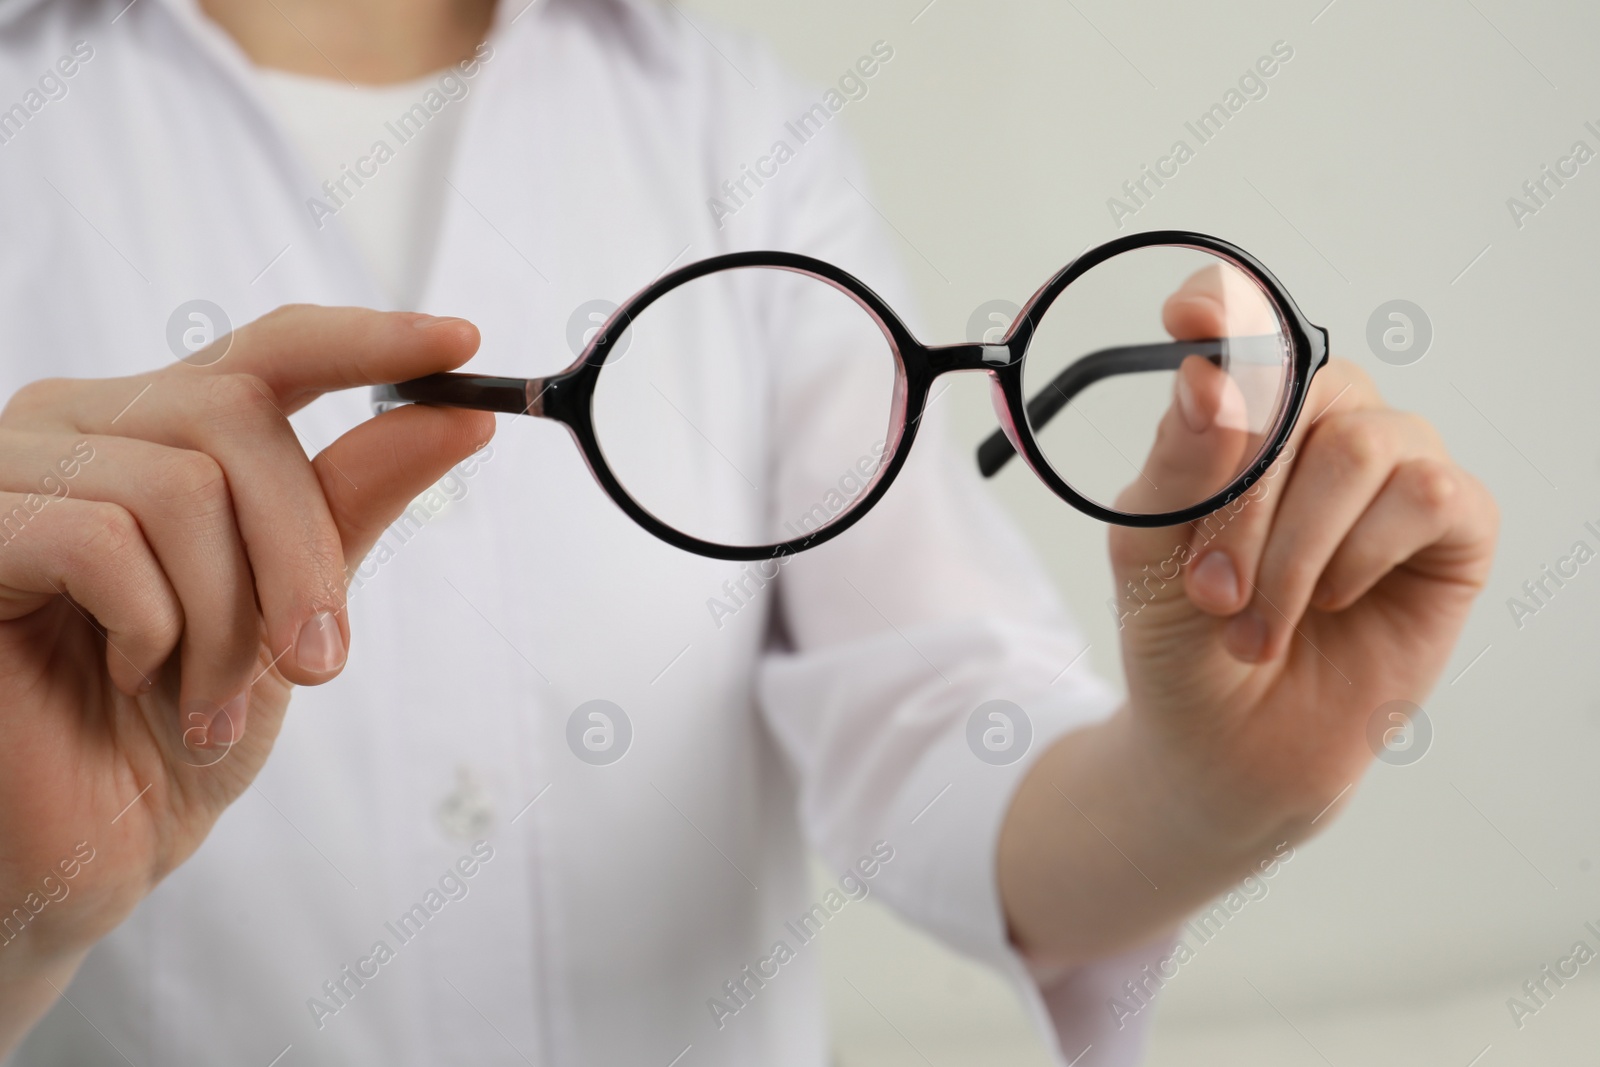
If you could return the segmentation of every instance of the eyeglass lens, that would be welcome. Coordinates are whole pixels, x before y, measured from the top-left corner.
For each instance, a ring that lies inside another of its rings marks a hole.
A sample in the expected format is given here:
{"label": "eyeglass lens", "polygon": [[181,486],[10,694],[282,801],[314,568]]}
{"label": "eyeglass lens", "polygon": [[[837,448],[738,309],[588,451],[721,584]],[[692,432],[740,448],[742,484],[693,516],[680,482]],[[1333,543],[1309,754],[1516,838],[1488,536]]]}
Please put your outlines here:
{"label": "eyeglass lens", "polygon": [[749,267],[711,273],[674,288],[633,316],[598,378],[593,404],[594,432],[607,463],[629,495],[659,520],[687,535],[724,546],[749,547],[798,540],[835,521],[861,500],[893,448],[897,369],[894,351],[877,319],[849,294],[811,275],[777,268]]}
{"label": "eyeglass lens", "polygon": [[1113,256],[1076,279],[1041,313],[1024,363],[1023,387],[1032,432],[1049,467],[1080,494],[1099,505],[1132,514],[1157,514],[1185,510],[1226,489],[1264,453],[1286,407],[1291,379],[1290,343],[1276,306],[1255,279],[1231,261],[1201,249],[1163,245],[1138,248]]}

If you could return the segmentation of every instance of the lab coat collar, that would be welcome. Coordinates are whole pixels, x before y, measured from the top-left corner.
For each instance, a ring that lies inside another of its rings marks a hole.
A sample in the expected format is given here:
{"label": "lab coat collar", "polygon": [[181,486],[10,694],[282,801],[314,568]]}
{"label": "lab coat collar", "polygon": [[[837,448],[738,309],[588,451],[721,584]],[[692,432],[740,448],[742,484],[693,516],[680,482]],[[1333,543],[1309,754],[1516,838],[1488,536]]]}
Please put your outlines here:
{"label": "lab coat collar", "polygon": [[[0,0],[0,31],[19,21],[32,11],[47,2],[47,0]],[[138,3],[167,4],[171,6],[186,6],[198,10],[193,2],[186,3],[182,0],[133,0],[132,4],[124,0],[127,8],[131,8]],[[118,5],[113,13],[120,19],[120,13],[124,13],[122,5]]]}
{"label": "lab coat collar", "polygon": [[[108,21],[115,23],[138,15],[141,8],[157,7],[165,8],[175,21],[204,42],[214,53],[218,50],[229,55],[229,62],[249,64],[234,42],[200,8],[198,0],[106,0],[100,7],[109,14]],[[44,6],[49,0],[0,0],[0,34]]]}
{"label": "lab coat collar", "polygon": [[541,8],[568,6],[591,15],[600,16],[599,21],[619,29],[625,29],[643,15],[649,0],[497,0],[492,32],[498,34],[513,22],[522,21],[523,15],[536,13]]}
{"label": "lab coat collar", "polygon": [[[615,37],[626,51],[664,75],[674,70],[676,58],[663,43],[662,24],[671,20],[659,0],[498,0],[489,36],[496,46],[529,35],[525,32],[543,16],[568,15],[588,21],[598,35]],[[205,14],[198,0],[104,0],[100,7],[111,13],[108,20],[116,22],[139,13],[139,9],[162,8],[199,47],[233,76],[248,81],[251,63],[234,40]],[[0,0],[0,34],[40,9],[50,0]]]}
{"label": "lab coat collar", "polygon": [[[660,0],[498,0],[488,38],[496,46],[529,39],[532,26],[545,17],[571,16],[588,22],[598,36],[612,38],[641,64],[654,69],[659,76],[672,77],[679,59],[667,43],[672,35],[661,32],[673,18],[686,19],[680,12],[670,17]],[[245,95],[255,98],[251,62],[235,41],[203,12],[199,0],[102,0],[100,6],[112,23],[149,13],[150,8],[160,8],[180,27],[180,31],[232,79],[246,86]],[[0,0],[0,34],[42,9],[49,0]]]}
{"label": "lab coat collar", "polygon": [[0,30],[19,20],[29,11],[40,4],[44,0],[0,0]]}

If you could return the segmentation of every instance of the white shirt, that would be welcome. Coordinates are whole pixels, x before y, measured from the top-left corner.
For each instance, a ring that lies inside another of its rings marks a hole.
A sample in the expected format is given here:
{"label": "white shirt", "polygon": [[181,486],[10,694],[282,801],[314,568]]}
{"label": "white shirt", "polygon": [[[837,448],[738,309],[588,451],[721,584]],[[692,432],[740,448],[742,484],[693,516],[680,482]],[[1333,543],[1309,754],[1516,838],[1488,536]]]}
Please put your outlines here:
{"label": "white shirt", "polygon": [[[1040,1020],[1083,1067],[1134,1062],[1147,1012],[1118,1032],[1106,1004],[1159,950],[1094,965],[1038,988],[1008,943],[994,874],[997,834],[1016,782],[1055,737],[1112,710],[1111,691],[1071,663],[1083,649],[1039,566],[977,481],[971,460],[941,447],[936,406],[908,467],[874,513],[838,540],[795,559],[734,616],[716,619],[706,605],[743,567],[677,552],[636,527],[599,491],[561,427],[531,419],[504,420],[491,451],[471,462],[356,575],[351,661],[336,683],[297,692],[272,759],[199,850],[93,952],[67,994],[12,1063],[122,1063],[207,1064],[635,1064],[819,1066],[827,1062],[815,948],[789,927],[816,904],[804,864],[808,843],[834,871],[872,867],[868,890],[932,933],[1010,974]],[[551,373],[571,361],[565,334],[571,310],[598,296],[618,301],[675,262],[740,248],[794,249],[839,263],[903,309],[911,303],[841,129],[827,128],[720,227],[706,201],[823,94],[797,87],[751,41],[715,30],[714,46],[668,8],[627,0],[547,0],[522,12],[502,7],[464,112],[433,258],[416,306],[474,319],[485,340],[473,369],[516,376]],[[187,1],[0,0],[0,108],[21,100],[28,116],[0,144],[0,397],[36,377],[127,375],[169,362],[167,319],[186,300],[211,299],[238,325],[288,301],[389,305],[339,214],[316,209],[320,181],[277,122],[240,50]],[[972,710],[997,697],[1027,708],[1035,734],[1029,756],[1002,768],[978,761],[964,739]],[[626,709],[634,735],[625,758],[604,767],[580,761],[565,739],[574,709],[598,698]],[[323,399],[295,419],[308,449],[319,449],[369,413],[363,394]],[[91,51],[55,100],[27,89],[80,41]],[[757,396],[700,396],[701,405],[734,422],[762,417]],[[738,999],[727,990],[747,966],[773,976]]]}

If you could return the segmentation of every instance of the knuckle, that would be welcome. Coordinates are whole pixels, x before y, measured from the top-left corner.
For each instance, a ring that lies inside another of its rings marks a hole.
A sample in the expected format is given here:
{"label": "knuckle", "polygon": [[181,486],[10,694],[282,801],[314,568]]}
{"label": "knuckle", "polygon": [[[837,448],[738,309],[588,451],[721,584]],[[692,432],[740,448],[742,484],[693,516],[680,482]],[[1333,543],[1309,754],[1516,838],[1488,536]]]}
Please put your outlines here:
{"label": "knuckle", "polygon": [[47,555],[64,575],[80,574],[112,577],[120,582],[126,580],[126,576],[143,573],[148,561],[142,530],[134,516],[120,505],[100,502],[69,503],[41,514],[40,521],[49,524]]}
{"label": "knuckle", "polygon": [[89,510],[68,547],[68,555],[76,565],[93,573],[112,577],[120,588],[127,590],[139,632],[155,644],[164,647],[176,641],[182,632],[183,622],[180,610],[161,586],[159,573],[145,544],[142,530],[134,515],[119,505],[98,502],[85,505]]}
{"label": "knuckle", "polygon": [[295,318],[305,314],[316,305],[302,302],[292,302],[277,306],[263,318],[275,321]]}
{"label": "knuckle", "polygon": [[251,337],[258,334],[262,334],[269,338],[276,332],[292,328],[297,321],[318,310],[316,305],[305,303],[287,303],[279,306],[240,328],[239,333],[241,337]]}
{"label": "knuckle", "polygon": [[139,525],[131,513],[119,505],[96,502],[86,506],[90,509],[86,521],[80,525],[70,547],[80,559],[105,561],[109,566],[118,567],[125,565],[131,556],[142,551],[143,534]]}
{"label": "knuckle", "polygon": [[1409,473],[1409,491],[1415,505],[1430,517],[1444,516],[1452,507],[1459,494],[1460,485],[1454,471],[1449,465],[1433,460],[1420,460],[1412,464]]}
{"label": "knuckle", "polygon": [[1279,563],[1275,574],[1269,579],[1263,578],[1263,584],[1282,591],[1309,589],[1320,575],[1320,566],[1316,565],[1304,551],[1295,551]]}
{"label": "knuckle", "polygon": [[257,420],[273,412],[268,389],[264,382],[254,375],[238,373],[216,375],[207,382],[203,399],[213,417],[224,421]]}
{"label": "knuckle", "polygon": [[1342,467],[1351,471],[1368,470],[1386,458],[1389,452],[1390,437],[1376,420],[1359,417],[1349,417],[1331,423],[1324,436],[1336,462]]}
{"label": "knuckle", "polygon": [[305,541],[309,547],[309,560],[306,575],[307,588],[320,607],[339,603],[347,579],[342,545],[336,528],[329,522],[307,527]]}
{"label": "knuckle", "polygon": [[159,647],[168,648],[176,646],[184,633],[184,618],[180,608],[173,600],[154,589],[149,589],[140,606],[142,618],[141,627],[151,642]]}
{"label": "knuckle", "polygon": [[69,379],[49,378],[29,382],[14,392],[0,414],[0,420],[16,420],[39,416],[60,409],[65,396],[74,384]]}
{"label": "knuckle", "polygon": [[222,467],[210,456],[197,452],[180,452],[166,461],[151,481],[154,496],[163,502],[176,503],[210,510],[227,494],[227,479]]}

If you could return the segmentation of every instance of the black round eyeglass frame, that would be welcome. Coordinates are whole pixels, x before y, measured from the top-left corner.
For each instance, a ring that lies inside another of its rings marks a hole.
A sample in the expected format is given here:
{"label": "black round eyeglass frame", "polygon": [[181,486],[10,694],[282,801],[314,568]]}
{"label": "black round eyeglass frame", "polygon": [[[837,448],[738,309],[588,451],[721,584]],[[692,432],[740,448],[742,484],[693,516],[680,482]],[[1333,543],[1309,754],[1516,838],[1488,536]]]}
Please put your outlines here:
{"label": "black round eyeglass frame", "polygon": [[[1238,498],[1260,479],[1282,451],[1305,404],[1313,376],[1328,362],[1328,332],[1310,322],[1270,271],[1246,251],[1222,239],[1191,231],[1161,230],[1128,235],[1089,249],[1055,274],[1027,301],[1000,342],[929,346],[916,339],[890,307],[861,281],[830,263],[800,254],[776,251],[737,252],[701,259],[663,275],[618,306],[569,367],[549,377],[527,379],[444,372],[371,390],[375,411],[416,403],[548,418],[565,425],[602,490],[636,523],[669,545],[704,556],[737,562],[789,556],[827,542],[858,522],[885,494],[907,460],[935,379],[953,371],[982,371],[991,377],[1003,426],[977,449],[980,471],[988,478],[1018,453],[1050,490],[1082,512],[1107,523],[1148,528],[1172,526],[1202,518]],[[593,401],[600,374],[634,318],[669,291],[708,274],[743,268],[776,268],[810,276],[845,293],[873,317],[889,343],[897,365],[897,380],[884,461],[853,506],[800,538],[761,546],[728,546],[695,538],[661,521],[628,493],[607,462],[593,423]],[[1123,513],[1087,499],[1056,473],[1036,442],[1033,431],[1063,407],[1074,393],[1110,374],[1175,367],[1187,355],[1208,353],[1196,347],[1223,342],[1181,342],[1134,346],[1093,353],[1071,364],[1031,402],[1023,394],[1023,370],[1036,323],[1071,282],[1110,258],[1135,249],[1164,245],[1204,250],[1228,261],[1255,280],[1272,302],[1289,341],[1290,378],[1270,441],[1250,466],[1212,497],[1183,510],[1152,514]]]}

